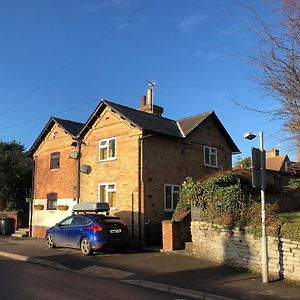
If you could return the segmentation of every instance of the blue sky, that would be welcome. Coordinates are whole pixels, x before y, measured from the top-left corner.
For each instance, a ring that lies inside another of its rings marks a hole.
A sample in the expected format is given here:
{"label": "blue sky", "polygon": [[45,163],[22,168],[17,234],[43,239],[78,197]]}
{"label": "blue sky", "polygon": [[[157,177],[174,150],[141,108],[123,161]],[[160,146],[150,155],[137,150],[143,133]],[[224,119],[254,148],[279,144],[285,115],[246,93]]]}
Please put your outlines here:
{"label": "blue sky", "polygon": [[[254,18],[245,7],[239,4],[247,1],[221,0],[217,1],[205,0],[64,0],[16,0],[8,1],[0,0],[0,139],[6,141],[15,140],[25,145],[28,150],[51,116],[85,122],[102,98],[135,108],[139,106],[141,97],[147,90],[147,79],[155,81],[154,102],[164,107],[164,117],[179,119],[200,113],[214,110],[241,151],[241,157],[249,156],[251,146],[258,146],[258,141],[247,141],[242,137],[246,131],[258,132],[264,130],[266,148],[279,148],[282,153],[288,153],[292,160],[294,155],[289,144],[282,139],[278,133],[282,124],[269,116],[242,109],[233,103],[232,98],[244,105],[257,107],[261,109],[271,109],[276,107],[276,103],[270,99],[263,98],[258,87],[247,78],[251,77],[253,68],[246,59],[246,52],[255,53],[257,45],[257,37],[249,26],[248,22],[255,24]],[[250,2],[261,16],[271,22],[276,21],[276,16],[269,2],[259,0]]]}

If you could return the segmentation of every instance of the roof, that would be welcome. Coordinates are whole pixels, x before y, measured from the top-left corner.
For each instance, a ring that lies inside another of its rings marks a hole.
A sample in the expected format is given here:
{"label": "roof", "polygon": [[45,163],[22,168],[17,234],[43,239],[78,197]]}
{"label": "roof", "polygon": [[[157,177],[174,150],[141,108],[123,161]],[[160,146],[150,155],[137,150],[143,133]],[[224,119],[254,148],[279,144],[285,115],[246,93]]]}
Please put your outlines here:
{"label": "roof", "polygon": [[82,123],[69,120],[62,119],[54,117],[51,117],[36,140],[35,141],[27,153],[30,156],[32,156],[46,136],[51,130],[55,123],[56,124],[65,130],[65,132],[75,139],[78,135],[84,126],[84,124]]}
{"label": "roof", "polygon": [[133,125],[143,130],[163,135],[181,139],[185,138],[207,119],[210,118],[216,125],[232,150],[233,153],[241,153],[216,115],[214,111],[197,115],[179,120],[173,120],[145,112],[105,100],[102,100],[91,115],[85,124],[68,120],[60,119],[52,116],[28,152],[29,155],[33,155],[34,151],[38,148],[40,144],[51,129],[54,124],[55,123],[64,129],[71,137],[75,139],[79,137],[83,139],[86,134],[97,120],[107,106],[111,108],[111,110],[117,113]]}
{"label": "roof", "polygon": [[78,135],[84,126],[84,123],[77,122],[69,120],[61,119],[54,117],[53,116],[53,120],[72,136],[75,137]]}
{"label": "roof", "polygon": [[270,170],[279,171],[284,171],[285,169],[285,162],[288,162],[289,160],[288,156],[286,155],[278,155],[280,156],[267,157],[266,160],[266,169]]}
{"label": "roof", "polygon": [[135,126],[143,130],[144,130],[177,138],[184,138],[186,137],[207,118],[212,118],[212,119],[231,148],[233,153],[241,153],[216,115],[214,111],[197,115],[179,120],[177,121],[166,118],[141,111],[105,100],[102,100],[86,123],[80,134],[82,139],[100,115],[103,110],[108,106],[114,111],[116,112]]}
{"label": "roof", "polygon": [[167,135],[179,138],[182,138],[182,135],[176,123],[176,121],[159,116],[154,115],[121,105],[106,100],[102,100],[93,113],[87,122],[85,126],[80,134],[83,137],[100,115],[103,110],[108,106],[114,111],[119,114],[133,125],[141,129],[146,130],[153,132]]}
{"label": "roof", "polygon": [[200,114],[182,119],[181,119],[177,121],[184,135],[185,136],[186,136],[191,132],[200,124],[209,116],[214,112],[208,112],[210,113],[206,113]]}
{"label": "roof", "polygon": [[228,144],[231,148],[233,153],[240,153],[240,151],[226,130],[214,111],[210,112],[209,112],[201,114],[178,120],[177,122],[179,125],[185,137],[186,136],[188,135],[192,132],[202,123],[208,118],[212,119],[212,120],[220,131],[223,137],[224,137]]}

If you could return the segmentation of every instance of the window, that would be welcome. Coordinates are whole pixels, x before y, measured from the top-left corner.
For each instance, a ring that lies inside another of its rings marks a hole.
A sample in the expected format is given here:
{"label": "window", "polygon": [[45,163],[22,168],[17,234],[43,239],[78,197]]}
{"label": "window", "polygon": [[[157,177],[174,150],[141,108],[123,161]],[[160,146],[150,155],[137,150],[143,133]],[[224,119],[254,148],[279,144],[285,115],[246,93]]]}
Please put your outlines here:
{"label": "window", "polygon": [[100,202],[104,202],[108,203],[110,208],[116,208],[116,184],[114,183],[103,183],[98,184],[98,201]]}
{"label": "window", "polygon": [[216,167],[218,166],[217,157],[217,149],[212,147],[204,146],[204,164],[205,166]]}
{"label": "window", "polygon": [[180,187],[179,185],[175,185],[165,184],[164,197],[164,207],[165,211],[174,211],[180,198]]}
{"label": "window", "polygon": [[116,138],[111,138],[107,139],[104,139],[99,141],[99,161],[116,159]]}
{"label": "window", "polygon": [[47,210],[56,210],[57,208],[57,193],[48,193],[47,196]]}
{"label": "window", "polygon": [[50,169],[58,169],[60,166],[60,152],[54,152],[52,153],[51,154],[50,165]]}

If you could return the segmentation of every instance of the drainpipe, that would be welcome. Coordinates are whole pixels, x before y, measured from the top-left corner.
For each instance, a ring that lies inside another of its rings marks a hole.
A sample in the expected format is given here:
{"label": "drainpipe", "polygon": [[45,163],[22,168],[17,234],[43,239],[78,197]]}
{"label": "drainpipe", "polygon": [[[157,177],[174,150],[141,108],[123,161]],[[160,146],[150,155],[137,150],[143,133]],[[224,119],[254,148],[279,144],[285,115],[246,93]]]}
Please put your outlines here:
{"label": "drainpipe", "polygon": [[143,163],[143,144],[144,146],[143,140],[146,138],[154,136],[153,134],[149,134],[149,135],[139,137],[138,142],[138,249],[141,249],[142,247],[142,214],[141,210],[142,208],[142,200],[141,189],[141,185],[143,181],[143,169],[142,171]]}
{"label": "drainpipe", "polygon": [[138,249],[141,249],[142,244],[141,233],[141,225],[142,227],[141,220],[141,192],[142,174],[142,159],[141,161],[142,155],[142,137],[139,137],[138,142]]}
{"label": "drainpipe", "polygon": [[31,199],[27,202],[29,202],[29,237],[32,237],[32,229],[33,211],[33,204],[34,192],[35,174],[35,163],[34,159],[32,159],[33,163],[32,168],[32,184]]}
{"label": "drainpipe", "polygon": [[82,140],[78,138],[76,141],[77,143],[77,149],[78,153],[77,158],[76,174],[77,172],[76,183],[76,199],[77,205],[80,201],[80,175],[81,157],[81,147],[83,143],[83,141]]}

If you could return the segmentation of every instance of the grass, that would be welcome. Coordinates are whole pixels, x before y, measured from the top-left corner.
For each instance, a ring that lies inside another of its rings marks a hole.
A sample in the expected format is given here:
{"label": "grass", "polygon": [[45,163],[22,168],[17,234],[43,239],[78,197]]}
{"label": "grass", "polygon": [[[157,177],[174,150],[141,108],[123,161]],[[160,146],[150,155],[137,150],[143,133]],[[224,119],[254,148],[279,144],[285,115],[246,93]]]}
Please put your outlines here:
{"label": "grass", "polygon": [[300,224],[300,211],[296,211],[298,212],[281,213],[280,212],[280,216],[284,218],[286,220],[290,222],[297,223],[299,222]]}
{"label": "grass", "polygon": [[286,221],[285,223],[281,228],[281,236],[284,238],[290,239],[294,241],[300,241],[300,211],[296,212],[284,213],[282,213],[279,215]]}

